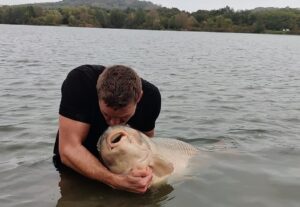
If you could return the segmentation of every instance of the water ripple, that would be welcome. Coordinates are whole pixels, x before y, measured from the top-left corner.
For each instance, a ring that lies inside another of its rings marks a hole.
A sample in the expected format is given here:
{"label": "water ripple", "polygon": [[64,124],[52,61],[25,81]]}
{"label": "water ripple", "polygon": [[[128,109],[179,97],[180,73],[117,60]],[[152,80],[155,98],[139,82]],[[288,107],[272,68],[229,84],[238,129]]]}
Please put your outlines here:
{"label": "water ripple", "polygon": [[[47,158],[51,156],[57,128],[61,84],[69,71],[82,64],[125,64],[134,68],[143,77],[158,86],[162,95],[162,104],[161,113],[156,124],[156,135],[162,137],[180,138],[195,145],[208,148],[213,158],[207,168],[198,170],[192,181],[182,181],[162,204],[167,206],[184,205],[190,202],[192,206],[297,206],[300,201],[295,192],[299,192],[300,187],[298,182],[291,182],[299,179],[299,167],[298,161],[300,145],[299,136],[300,110],[299,106],[300,72],[300,45],[298,36],[215,33],[96,29],[63,27],[42,27],[7,25],[0,25],[1,30],[0,41],[1,52],[0,57],[0,155],[1,191],[0,200],[9,206],[34,205],[42,205],[50,199],[47,193],[51,162],[34,163],[31,169],[42,168],[34,171],[34,175],[40,175],[39,181],[28,168],[28,163],[33,163],[43,157]],[[220,141],[224,142],[223,146],[236,150],[239,155],[219,153],[215,144]],[[44,189],[44,197],[40,198],[33,196],[40,189]],[[94,192],[99,190],[87,191],[96,200]],[[58,180],[51,184],[57,186]],[[28,193],[25,200],[24,192]]]}

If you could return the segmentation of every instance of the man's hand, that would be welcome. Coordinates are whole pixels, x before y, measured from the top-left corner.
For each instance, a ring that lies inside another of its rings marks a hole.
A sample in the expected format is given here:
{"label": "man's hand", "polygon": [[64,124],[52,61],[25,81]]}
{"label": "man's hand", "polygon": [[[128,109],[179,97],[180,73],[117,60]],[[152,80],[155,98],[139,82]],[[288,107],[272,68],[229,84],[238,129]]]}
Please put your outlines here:
{"label": "man's hand", "polygon": [[116,175],[114,180],[113,178],[113,183],[110,184],[110,186],[116,189],[123,190],[136,193],[145,193],[151,184],[152,178],[153,176],[152,171],[148,166],[147,168],[141,169],[135,169],[130,172],[130,174],[124,175]]}

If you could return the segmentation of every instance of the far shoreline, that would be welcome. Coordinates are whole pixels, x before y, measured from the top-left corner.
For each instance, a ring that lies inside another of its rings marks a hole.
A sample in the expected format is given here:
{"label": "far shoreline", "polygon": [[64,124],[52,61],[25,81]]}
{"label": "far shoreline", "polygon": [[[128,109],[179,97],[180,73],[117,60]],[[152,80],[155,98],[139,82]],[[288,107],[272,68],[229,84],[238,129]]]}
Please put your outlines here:
{"label": "far shoreline", "polygon": [[97,29],[101,29],[120,30],[127,30],[146,31],[152,31],[171,32],[193,32],[198,33],[196,32],[203,33],[215,33],[234,34],[251,34],[270,35],[279,35],[296,36],[300,35],[300,34],[296,34],[278,31],[272,31],[270,30],[266,32],[261,33],[247,32],[242,32],[222,31],[217,31],[193,30],[179,30],[157,29],[146,29],[126,28],[114,28],[102,27],[84,26],[80,26],[60,25],[45,25],[25,24],[10,24],[0,23],[0,25],[22,26],[28,26],[47,27],[56,27],[75,28],[82,28]]}

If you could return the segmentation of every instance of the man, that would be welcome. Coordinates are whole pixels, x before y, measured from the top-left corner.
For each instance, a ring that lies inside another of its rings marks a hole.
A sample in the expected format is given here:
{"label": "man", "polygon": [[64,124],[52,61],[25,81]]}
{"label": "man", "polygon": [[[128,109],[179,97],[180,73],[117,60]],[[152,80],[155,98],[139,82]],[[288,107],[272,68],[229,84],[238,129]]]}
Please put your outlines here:
{"label": "man", "polygon": [[114,188],[139,193],[144,193],[150,184],[152,177],[152,172],[150,169],[134,170],[128,175],[120,175],[114,174],[107,170],[99,160],[96,145],[101,134],[110,126],[120,124],[127,124],[136,129],[141,131],[150,137],[154,137],[155,122],[160,112],[161,102],[161,98],[159,90],[152,84],[140,78],[135,71],[126,66],[118,65],[106,68],[102,66],[90,65],[83,65],[71,71],[63,83],[62,88],[62,94],[59,112],[59,128],[54,149],[54,162],[57,167],[62,166],[66,166],[89,178],[94,179],[109,185]]}

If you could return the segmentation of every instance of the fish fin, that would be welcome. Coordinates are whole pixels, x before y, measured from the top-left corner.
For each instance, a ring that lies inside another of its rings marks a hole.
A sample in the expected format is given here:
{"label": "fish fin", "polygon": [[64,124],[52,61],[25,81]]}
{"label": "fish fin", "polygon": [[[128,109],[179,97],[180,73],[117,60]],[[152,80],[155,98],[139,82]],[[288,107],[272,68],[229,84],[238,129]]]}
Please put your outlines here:
{"label": "fish fin", "polygon": [[150,165],[150,166],[153,171],[154,175],[156,175],[158,177],[162,177],[172,173],[174,171],[174,167],[172,163],[159,157],[160,156],[154,156],[153,161]]}

